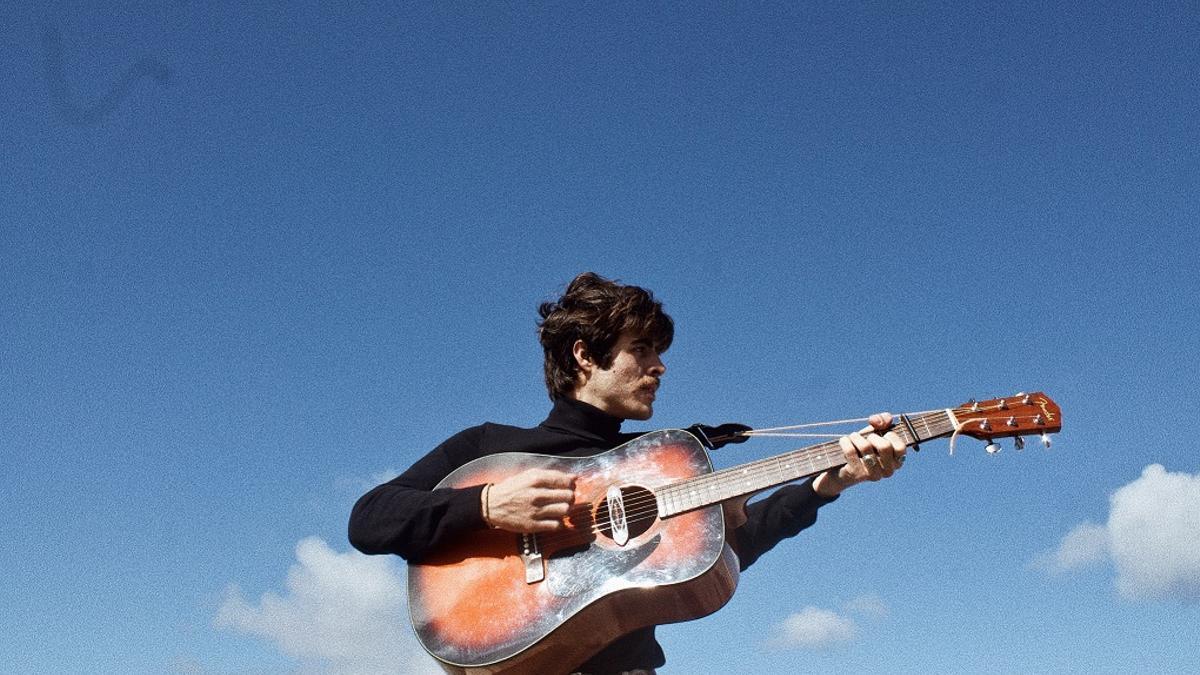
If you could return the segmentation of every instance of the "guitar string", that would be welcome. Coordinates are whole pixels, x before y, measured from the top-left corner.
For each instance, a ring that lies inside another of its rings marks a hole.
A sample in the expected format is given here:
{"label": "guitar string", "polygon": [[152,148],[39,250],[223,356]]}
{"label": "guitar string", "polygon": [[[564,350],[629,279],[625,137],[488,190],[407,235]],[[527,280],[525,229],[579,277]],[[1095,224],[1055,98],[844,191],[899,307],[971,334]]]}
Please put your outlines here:
{"label": "guitar string", "polygon": [[[682,482],[657,488],[657,494],[648,488],[644,488],[649,494],[623,502],[627,522],[636,522],[639,516],[647,514],[651,517],[658,517],[660,511],[658,507],[659,496],[664,495],[669,489],[683,484]],[[583,502],[569,511],[568,515],[573,521],[577,518],[585,524],[587,520],[591,519],[591,532],[596,533],[612,526],[611,516],[606,518],[590,519],[593,509],[602,510],[601,501],[596,502]],[[744,483],[747,479],[778,473],[778,469],[765,467],[753,468],[753,475],[747,474],[739,479]],[[839,452],[825,451],[813,456],[812,460],[820,459],[824,463],[844,456]],[[693,508],[675,512],[670,515],[676,515],[702,507],[697,506]],[[692,489],[693,494],[703,491],[711,491],[703,487]],[[789,482],[811,474],[804,474],[783,482]],[[811,473],[818,473],[832,466],[826,466],[825,468],[816,469]],[[714,474],[704,474],[709,477]]]}
{"label": "guitar string", "polygon": [[[699,484],[691,490],[692,495],[702,491],[707,492],[706,499],[713,499],[711,492],[713,482],[731,482],[730,476],[719,472],[697,476],[657,488],[657,493],[645,487],[648,494],[623,503],[627,525],[660,516],[658,505],[659,497],[666,495],[668,491],[690,481]],[[600,510],[599,502],[588,501],[571,508],[567,515],[573,520],[581,520],[581,527],[564,532],[544,533],[545,543],[553,543],[561,537],[576,538],[586,531],[591,534],[602,534],[607,530],[611,530],[611,517],[593,518],[592,509]],[[801,461],[808,461],[813,469],[812,473],[782,480],[774,484],[781,484],[823,471],[838,465],[834,460],[844,458],[839,445],[835,447],[828,444],[819,444],[798,450],[810,456]],[[798,458],[783,460],[785,454],[741,467],[743,476],[734,477],[731,481],[741,481],[743,485],[736,489],[744,489],[746,481],[773,474],[779,474],[781,462],[794,463]],[[673,516],[704,507],[702,505],[669,514]],[[814,466],[817,459],[830,463],[818,469]],[[715,505],[725,500],[718,499],[706,505]],[[1035,416],[1016,416],[1022,419]],[[704,481],[711,485],[698,485]]]}
{"label": "guitar string", "polygon": [[[808,428],[863,421],[869,418],[858,418],[829,422],[823,422],[739,431],[725,436],[715,437],[721,440],[734,436],[757,437],[817,438],[839,438],[853,432],[843,433],[795,433],[784,431],[790,429]],[[926,411],[918,413],[904,413],[905,416],[925,415],[931,413],[946,412],[944,410]],[[966,409],[966,414],[987,412],[983,407],[976,410]],[[1016,419],[1036,419],[1037,415],[1012,416]],[[960,421],[964,424],[983,418],[969,418]],[[997,408],[995,410],[1007,410],[1012,408]],[[897,428],[894,422],[892,427],[889,431]],[[867,433],[865,429],[858,433]]]}
{"label": "guitar string", "polygon": [[[598,510],[602,507],[595,503],[583,503],[571,510],[568,515],[574,519],[576,513],[580,518],[582,527],[561,531],[541,534],[542,541],[547,544],[578,538],[587,534],[605,534],[605,530],[611,530],[611,518],[592,519],[591,515],[594,506]],[[634,524],[657,518],[661,515],[657,505],[658,500],[652,492],[648,497],[640,497],[625,503],[626,524]],[[828,449],[812,457],[827,462],[844,457],[839,448],[835,450]],[[704,504],[671,513],[671,517],[717,504],[724,500],[717,500],[708,504]],[[754,470],[758,474],[776,473],[778,469],[771,469],[764,466]],[[660,495],[669,487],[676,487],[688,481],[681,482],[658,488]],[[780,482],[789,482],[805,476],[798,477]],[[814,470],[813,474],[822,472],[823,468]],[[698,492],[708,488],[698,488],[692,492]],[[710,477],[715,474],[706,474],[701,477]],[[830,469],[835,463],[824,467]],[[588,520],[592,521],[590,525],[586,524]],[[711,493],[706,498],[711,499]]]}
{"label": "guitar string", "polygon": [[[758,478],[779,476],[782,461],[792,465],[807,463],[814,470],[791,478],[785,478],[773,484],[781,484],[823,471],[839,464],[837,460],[845,459],[840,446],[822,445],[804,449],[809,456],[803,459],[783,460],[779,457],[762,460],[760,464],[748,465],[740,469],[741,475],[714,472],[657,488],[657,495],[648,489],[649,495],[639,497],[624,503],[627,522],[635,522],[639,516],[659,517],[658,496],[674,499],[674,495],[670,493],[689,482],[697,483],[689,491],[691,498],[703,494],[705,500],[713,500],[709,505],[717,504],[725,500],[713,498],[713,489],[723,483],[736,486],[738,490],[745,489],[747,482],[754,484]],[[593,522],[592,532],[598,532],[611,527],[611,517],[598,519]],[[672,517],[705,506],[700,505],[671,513]],[[593,504],[584,504],[584,516],[591,513]]]}
{"label": "guitar string", "polygon": [[[624,503],[627,523],[635,523],[646,518],[653,518],[659,515],[657,506],[658,498],[655,493],[647,488],[648,495],[634,499]],[[594,519],[591,514],[594,507],[598,509],[597,502],[588,501],[571,508],[567,515],[573,520],[578,519],[584,523],[591,520],[590,533],[598,534],[611,527],[611,518]],[[708,499],[712,499],[711,490],[713,482],[729,481],[729,475],[718,472],[700,475],[658,488],[657,495],[664,495],[669,490],[689,482],[694,482],[698,485],[691,490],[693,495],[700,491],[709,491]],[[744,484],[746,480],[779,472],[782,459],[785,454],[740,467],[743,475],[732,480],[741,480]],[[811,467],[817,458],[825,462],[845,456],[840,452],[840,444],[836,447],[826,443],[803,448],[795,452],[807,453]],[[565,533],[547,533],[543,535],[548,543],[554,540],[556,534],[572,537],[582,533],[581,529],[575,528]],[[836,465],[836,461],[823,469],[816,469],[811,473],[816,473]],[[781,483],[799,479],[801,475],[791,479],[784,479]],[[645,508],[652,502],[656,503],[654,508]],[[1015,416],[1022,419],[1035,416]],[[702,482],[710,483],[706,486],[698,484]],[[969,412],[979,412],[983,408]],[[966,421],[973,421],[979,418],[974,418]],[[928,420],[917,420],[923,423]],[[797,457],[793,459],[788,462],[796,461]],[[670,514],[676,515],[685,511]],[[717,499],[713,504],[720,503]]]}
{"label": "guitar string", "polygon": [[[790,453],[785,454],[750,463],[740,468],[746,476],[733,479],[744,481],[749,478],[756,477],[760,474],[767,473],[779,473],[782,463],[786,462],[791,463],[805,460],[800,457],[792,457],[784,460]],[[810,463],[817,458],[815,451],[821,450],[821,459],[827,461],[834,456],[841,458],[840,444],[836,447],[827,443],[806,447],[793,452],[811,455],[807,458]],[[705,480],[712,482],[729,478],[729,471],[738,469],[738,466],[733,468],[693,477],[677,483],[658,487],[658,494],[663,494],[668,490],[689,481],[694,482]],[[637,506],[638,500],[627,502],[627,512],[630,505]],[[1033,419],[1034,416],[1023,416],[1014,416],[1019,419]],[[955,427],[951,426],[940,431],[942,435]],[[840,450],[831,456],[825,456],[830,454],[828,450]],[[657,500],[652,492],[648,499]],[[918,423],[926,423],[926,419],[918,419]],[[941,421],[939,425],[944,425],[947,421]],[[970,422],[978,418],[973,418],[965,421]],[[814,468],[814,473],[824,469],[818,470]],[[696,489],[707,489],[703,486]],[[781,482],[790,482],[788,479]],[[648,500],[644,496],[642,500]]]}
{"label": "guitar string", "polygon": [[[759,435],[764,432],[774,432],[794,429],[822,427],[869,421],[871,417],[863,417],[839,420],[823,421],[781,426],[759,428],[736,432],[734,434],[749,436]],[[900,415],[911,417],[945,412],[945,408],[893,414],[893,420],[897,419]]]}
{"label": "guitar string", "polygon": [[[827,434],[805,433],[775,432],[764,432],[762,433],[743,433],[738,435],[750,437],[776,437],[799,438],[839,438],[845,434]],[[725,437],[717,437],[722,440]]]}
{"label": "guitar string", "polygon": [[[546,543],[554,543],[561,540],[577,538],[584,534],[604,534],[608,536],[612,526],[611,514],[606,517],[594,518],[592,514],[593,508],[598,511],[603,508],[600,504],[586,503],[572,510],[570,516],[573,522],[577,517],[581,522],[579,527],[569,531],[548,533],[544,535]],[[626,524],[635,524],[660,517],[661,513],[658,507],[658,498],[652,493],[625,503]],[[809,459],[814,464],[819,460],[822,468],[814,468],[813,473],[800,475],[790,479],[781,480],[779,484],[818,473],[837,464],[844,456],[839,447],[812,455]],[[701,504],[670,513],[671,517],[718,504],[725,500],[714,499],[710,485],[697,487],[690,492],[693,497],[701,493],[705,494],[704,501],[713,500],[706,504]],[[778,468],[762,466],[752,469],[746,474],[733,480],[740,480],[744,483],[748,480],[773,474],[778,475]],[[658,495],[664,495],[667,487],[676,487],[680,484],[658,488]]]}
{"label": "guitar string", "polygon": [[[778,473],[780,469],[780,465],[785,462],[792,463],[805,460],[800,454],[811,454],[809,461],[816,458],[815,452],[819,450],[824,454],[831,450],[836,450],[835,456],[841,457],[840,444],[836,446],[828,443],[823,443],[799,449],[795,451],[753,462],[740,467],[744,472],[749,471],[757,473],[769,472]],[[738,466],[722,470],[689,478],[674,484],[658,487],[660,494],[665,491],[687,482],[692,482],[705,480],[709,481],[727,479],[732,471],[739,470]],[[953,429],[952,425],[940,431],[941,435]],[[926,423],[925,419],[918,419],[917,423]],[[907,430],[899,429],[907,436]],[[909,413],[913,414],[927,414],[925,413]],[[823,456],[822,459],[830,459]],[[1024,418],[1027,416],[1018,416]],[[921,439],[912,439],[918,441]]]}
{"label": "guitar string", "polygon": [[[696,476],[657,488],[657,493],[647,488],[648,495],[639,497],[624,503],[627,524],[659,517],[658,496],[689,482],[698,483],[691,491],[693,495],[702,490],[711,491],[711,483],[729,480],[728,469]],[[839,444],[822,443],[748,464],[740,468],[744,476],[732,480],[745,480],[769,473],[778,473],[780,460],[789,454],[806,453],[810,465],[818,458],[825,461],[843,457]],[[592,519],[592,508],[599,509],[598,502],[584,502],[570,508],[566,517],[573,519],[578,518],[584,525],[588,520],[592,521],[587,530],[588,534],[601,534],[612,525],[611,518]],[[572,528],[564,532],[541,533],[544,543],[554,543],[562,539],[576,538],[586,532],[579,528]],[[1006,409],[998,404],[994,407],[958,408],[959,413],[975,413]],[[932,413],[943,413],[945,409],[903,414],[907,416],[919,415],[923,417]],[[1036,415],[1013,415],[1014,419],[1036,419]],[[986,418],[970,418],[959,422],[960,428],[967,423]],[[802,428],[806,426],[818,426],[827,423],[812,423],[808,425],[792,425],[791,428]],[[675,512],[672,516],[703,507],[698,506],[691,509]],[[816,470],[811,475],[833,467],[832,465]],[[844,423],[848,421],[836,421],[827,424]],[[783,483],[798,479],[804,476],[798,476]],[[919,419],[918,422],[927,423],[927,419]],[[720,499],[708,505],[719,504]],[[699,483],[710,483],[706,487]],[[654,508],[648,507],[653,502]]]}

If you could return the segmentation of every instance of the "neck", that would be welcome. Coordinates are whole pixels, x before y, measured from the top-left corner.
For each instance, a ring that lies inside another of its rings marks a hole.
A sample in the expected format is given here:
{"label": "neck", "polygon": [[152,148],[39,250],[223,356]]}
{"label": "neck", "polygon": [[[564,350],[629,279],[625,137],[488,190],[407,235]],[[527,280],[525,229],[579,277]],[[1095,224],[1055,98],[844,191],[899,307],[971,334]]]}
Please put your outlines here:
{"label": "neck", "polygon": [[[806,447],[777,456],[694,477],[658,490],[661,516],[667,517],[751,494],[846,464],[839,442],[835,440]],[[900,420],[893,429],[908,447],[923,441],[953,434],[955,422],[949,411],[937,411]]]}
{"label": "neck", "polygon": [[587,404],[597,409],[606,414],[614,416],[606,407],[604,402],[593,396],[587,391],[578,389],[567,397],[571,400]]}

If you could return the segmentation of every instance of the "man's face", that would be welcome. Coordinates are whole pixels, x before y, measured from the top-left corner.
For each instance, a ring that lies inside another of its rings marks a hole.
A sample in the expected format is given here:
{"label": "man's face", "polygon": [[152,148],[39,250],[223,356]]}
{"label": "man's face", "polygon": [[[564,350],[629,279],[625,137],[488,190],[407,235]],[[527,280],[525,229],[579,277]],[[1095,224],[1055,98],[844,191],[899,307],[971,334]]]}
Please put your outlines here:
{"label": "man's face", "polygon": [[614,357],[611,365],[608,369],[593,368],[586,381],[576,394],[578,399],[591,404],[612,415],[623,419],[646,420],[652,416],[656,390],[665,371],[665,366],[649,340],[623,332],[613,349]]}

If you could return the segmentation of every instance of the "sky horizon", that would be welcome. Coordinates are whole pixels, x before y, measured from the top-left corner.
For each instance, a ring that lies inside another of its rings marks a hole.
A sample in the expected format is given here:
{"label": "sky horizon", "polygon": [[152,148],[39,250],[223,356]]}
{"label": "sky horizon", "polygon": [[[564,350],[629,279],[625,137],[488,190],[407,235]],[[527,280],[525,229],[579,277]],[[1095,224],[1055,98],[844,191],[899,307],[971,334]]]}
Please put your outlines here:
{"label": "sky horizon", "polygon": [[[1045,391],[1063,407],[1064,428],[1053,444],[987,455],[978,441],[929,442],[893,480],[854,488],[746,572],[731,603],[711,617],[659,629],[669,672],[1195,672],[1192,627],[1200,618],[1200,468],[1188,423],[1200,410],[1196,384],[1200,281],[1200,12],[1187,3],[846,4],[538,5],[437,6],[60,2],[2,8],[0,240],[0,491],[11,515],[3,522],[0,663],[23,673],[426,673],[433,667],[409,633],[402,561],[354,553],[344,531],[353,500],[459,430],[486,421],[533,426],[547,414],[535,310],[585,269],[652,289],[677,323],[654,418],[627,431],[735,421],[760,427],[936,408],[1023,391]],[[760,439],[713,453],[721,467],[794,449],[793,439]]]}

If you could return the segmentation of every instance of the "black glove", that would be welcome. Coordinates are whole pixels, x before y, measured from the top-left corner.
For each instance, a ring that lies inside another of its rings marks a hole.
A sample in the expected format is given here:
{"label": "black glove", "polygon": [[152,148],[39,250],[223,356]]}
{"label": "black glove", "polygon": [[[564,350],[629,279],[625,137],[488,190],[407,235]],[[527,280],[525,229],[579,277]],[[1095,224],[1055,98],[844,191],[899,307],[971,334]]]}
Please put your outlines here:
{"label": "black glove", "polygon": [[729,443],[743,443],[750,437],[738,434],[738,432],[749,431],[753,428],[743,424],[733,423],[727,423],[716,427],[700,424],[695,424],[686,429],[700,440],[703,445],[710,449],[717,449]]}

